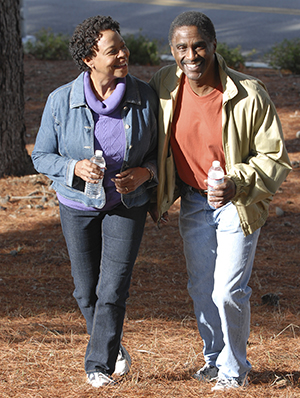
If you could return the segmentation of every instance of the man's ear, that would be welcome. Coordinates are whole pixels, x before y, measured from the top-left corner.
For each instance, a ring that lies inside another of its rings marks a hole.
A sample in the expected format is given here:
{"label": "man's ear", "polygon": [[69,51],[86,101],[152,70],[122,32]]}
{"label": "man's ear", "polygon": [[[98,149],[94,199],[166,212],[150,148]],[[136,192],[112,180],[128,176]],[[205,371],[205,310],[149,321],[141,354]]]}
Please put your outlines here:
{"label": "man's ear", "polygon": [[173,56],[175,58],[174,54],[174,50],[172,45],[170,45],[170,49]]}
{"label": "man's ear", "polygon": [[213,46],[214,44],[214,50],[216,53],[217,45],[217,39],[214,39]]}

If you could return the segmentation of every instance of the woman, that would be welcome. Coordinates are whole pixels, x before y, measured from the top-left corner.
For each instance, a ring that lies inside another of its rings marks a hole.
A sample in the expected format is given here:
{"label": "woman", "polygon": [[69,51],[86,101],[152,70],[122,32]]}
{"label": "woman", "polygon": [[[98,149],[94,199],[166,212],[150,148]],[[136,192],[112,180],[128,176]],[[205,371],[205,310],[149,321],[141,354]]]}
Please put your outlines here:
{"label": "woman", "polygon": [[[151,190],[157,184],[156,157],[157,125],[156,120],[157,102],[155,94],[147,84],[128,74],[128,64],[129,52],[120,34],[119,24],[110,17],[96,16],[87,19],[76,28],[70,43],[70,50],[74,60],[83,72],[74,81],[59,88],[50,95],[46,104],[32,157],[36,170],[48,176],[53,182],[59,201],[62,227],[71,262],[71,269],[75,287],[74,296],[86,321],[87,329],[90,336],[85,358],[85,367],[88,382],[95,387],[113,383],[112,373],[124,374],[130,369],[130,357],[121,343],[125,307],[133,267],[139,248],[144,227]],[[92,199],[84,194],[85,183],[96,183],[103,178],[103,192],[99,199]],[[99,167],[90,160],[96,150],[102,150],[107,164],[104,176]]]}

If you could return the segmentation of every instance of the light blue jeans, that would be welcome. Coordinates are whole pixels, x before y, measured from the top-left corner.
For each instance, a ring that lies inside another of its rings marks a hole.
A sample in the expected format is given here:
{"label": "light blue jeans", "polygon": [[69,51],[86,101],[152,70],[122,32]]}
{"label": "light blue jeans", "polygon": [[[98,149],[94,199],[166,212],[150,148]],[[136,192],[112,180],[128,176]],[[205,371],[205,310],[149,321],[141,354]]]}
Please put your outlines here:
{"label": "light blue jeans", "polygon": [[212,208],[200,194],[188,189],[181,199],[180,224],[180,232],[183,239],[188,276],[188,290],[194,304],[194,309],[197,320],[199,332],[203,340],[204,345],[203,352],[206,363],[216,366],[219,370],[219,375],[228,378],[236,378],[244,375],[252,368],[246,357],[246,346],[250,331],[250,303],[251,289],[248,285],[251,273],[260,229],[245,237],[242,231],[236,208],[231,202],[219,209]]}

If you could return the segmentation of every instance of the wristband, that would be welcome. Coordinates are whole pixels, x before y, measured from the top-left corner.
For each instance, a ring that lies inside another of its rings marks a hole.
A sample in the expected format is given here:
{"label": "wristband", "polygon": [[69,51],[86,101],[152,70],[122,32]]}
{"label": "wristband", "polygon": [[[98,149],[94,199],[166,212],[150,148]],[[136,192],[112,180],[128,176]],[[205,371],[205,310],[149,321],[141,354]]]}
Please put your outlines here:
{"label": "wristband", "polygon": [[150,175],[150,177],[147,181],[147,182],[151,182],[152,181],[154,177],[154,173],[153,170],[149,169],[151,168],[146,167],[146,168],[148,171]]}

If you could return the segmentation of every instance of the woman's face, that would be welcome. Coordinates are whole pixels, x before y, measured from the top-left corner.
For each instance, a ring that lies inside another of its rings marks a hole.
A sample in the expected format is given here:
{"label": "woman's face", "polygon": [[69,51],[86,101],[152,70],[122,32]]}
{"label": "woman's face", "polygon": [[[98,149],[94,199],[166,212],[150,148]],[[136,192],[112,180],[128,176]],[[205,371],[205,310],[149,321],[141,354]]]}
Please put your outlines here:
{"label": "woman's face", "polygon": [[128,62],[130,53],[119,33],[111,30],[106,30],[101,32],[102,36],[98,42],[98,50],[96,54],[93,58],[84,60],[86,64],[90,67],[92,76],[101,80],[108,80],[125,77],[128,72]]}

